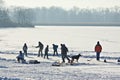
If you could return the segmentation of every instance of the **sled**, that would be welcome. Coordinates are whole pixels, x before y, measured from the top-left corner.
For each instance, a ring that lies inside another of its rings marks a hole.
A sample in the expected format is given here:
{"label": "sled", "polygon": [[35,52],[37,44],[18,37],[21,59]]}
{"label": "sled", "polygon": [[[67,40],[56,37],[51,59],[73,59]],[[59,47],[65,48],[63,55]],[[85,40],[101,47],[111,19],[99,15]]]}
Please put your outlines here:
{"label": "sled", "polygon": [[62,65],[58,62],[54,62],[53,64],[52,62],[52,66],[60,66]]}
{"label": "sled", "polygon": [[74,65],[70,63],[65,63],[55,62],[51,64],[53,65],[51,66],[63,66],[70,65]]}
{"label": "sled", "polygon": [[29,60],[28,63],[31,64],[38,64],[41,63],[37,60]]}
{"label": "sled", "polygon": [[120,59],[118,59],[117,62],[120,62]]}

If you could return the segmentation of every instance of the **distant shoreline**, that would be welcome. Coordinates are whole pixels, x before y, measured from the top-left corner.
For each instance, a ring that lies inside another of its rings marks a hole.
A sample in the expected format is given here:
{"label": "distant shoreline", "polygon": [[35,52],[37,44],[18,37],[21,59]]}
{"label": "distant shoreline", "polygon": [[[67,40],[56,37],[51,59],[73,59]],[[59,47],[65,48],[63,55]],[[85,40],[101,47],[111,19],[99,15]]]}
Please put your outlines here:
{"label": "distant shoreline", "polygon": [[19,27],[30,28],[28,27],[33,28],[36,26],[29,24],[24,24],[26,25],[22,24],[16,24],[10,25],[6,24],[8,25],[0,25],[0,28],[17,28]]}
{"label": "distant shoreline", "polygon": [[118,23],[113,23],[99,22],[94,23],[92,22],[85,22],[81,23],[40,23],[36,25],[41,26],[120,26],[120,23],[116,22]]}
{"label": "distant shoreline", "polygon": [[20,28],[18,27],[25,28],[33,28],[37,26],[100,26],[98,27],[102,26],[107,27],[112,26],[110,27],[115,26],[113,27],[117,26],[115,27],[120,27],[120,23],[116,22],[117,23],[113,22],[112,23],[102,22],[95,22],[97,23],[91,22],[83,22],[77,23],[79,22],[71,23],[73,22],[69,23],[65,23],[67,22],[61,23],[63,22],[59,23],[52,23],[48,22],[50,23],[46,22],[48,23],[40,23],[38,24],[34,23],[33,25],[29,24],[25,25],[27,24],[23,25],[0,25],[0,28]]}

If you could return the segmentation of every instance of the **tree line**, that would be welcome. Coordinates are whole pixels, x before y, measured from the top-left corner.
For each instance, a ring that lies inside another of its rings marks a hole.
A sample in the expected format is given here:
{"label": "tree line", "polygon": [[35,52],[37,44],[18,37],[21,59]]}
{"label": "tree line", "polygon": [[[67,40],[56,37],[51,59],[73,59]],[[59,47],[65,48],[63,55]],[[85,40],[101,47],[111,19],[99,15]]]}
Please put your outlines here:
{"label": "tree line", "polygon": [[[109,8],[98,8],[94,9],[82,8],[83,9],[76,7],[71,8],[73,9],[67,10],[63,9],[63,8],[53,6],[49,8],[43,7],[32,8],[18,7],[12,7],[8,8],[4,7],[0,7],[0,26],[8,26],[12,27],[16,26],[23,27],[21,26],[26,27],[27,25],[27,27],[35,25],[49,25],[51,24],[62,25],[60,24],[64,25],[69,24],[73,25],[77,24],[79,25],[83,23],[89,25],[89,23],[96,24],[96,25],[100,23],[100,24],[103,23],[105,24],[114,23],[114,25],[117,25],[120,21],[120,7],[117,6]],[[0,6],[4,6],[2,5],[0,4]]]}

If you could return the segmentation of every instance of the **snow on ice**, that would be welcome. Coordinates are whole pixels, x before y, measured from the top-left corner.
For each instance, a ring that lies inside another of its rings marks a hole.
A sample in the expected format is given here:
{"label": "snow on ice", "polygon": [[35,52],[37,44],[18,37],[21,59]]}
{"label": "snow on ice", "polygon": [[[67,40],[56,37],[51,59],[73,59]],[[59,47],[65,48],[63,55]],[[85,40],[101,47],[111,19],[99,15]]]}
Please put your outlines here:
{"label": "snow on ice", "polygon": [[[18,28],[0,29],[0,76],[0,80],[119,80],[120,78],[120,62],[117,62],[120,57],[120,38],[115,35],[120,35],[120,28],[118,27],[68,27],[41,27],[37,28]],[[52,66],[51,66],[53,62],[57,61],[61,61],[60,50],[60,45],[59,44],[63,43],[67,45],[69,50],[68,56],[69,55],[80,54],[82,55],[79,60],[78,63],[76,61],[74,65]],[[16,55],[17,57],[19,51],[22,50],[22,47],[24,43],[28,43],[28,57],[25,57],[26,61],[32,60],[36,60],[40,61],[40,64],[27,64],[17,63],[16,59]],[[37,49],[33,46],[37,46],[38,41],[42,41],[45,46],[48,45],[50,46],[49,57],[49,59],[45,59],[37,56],[38,49]],[[95,57],[94,47],[96,43],[99,39],[103,48],[101,55],[100,61],[96,61],[96,55]],[[53,42],[54,43],[59,45],[59,56],[52,56],[53,52],[52,47]],[[108,60],[106,61],[108,62],[104,62],[104,59]]]}

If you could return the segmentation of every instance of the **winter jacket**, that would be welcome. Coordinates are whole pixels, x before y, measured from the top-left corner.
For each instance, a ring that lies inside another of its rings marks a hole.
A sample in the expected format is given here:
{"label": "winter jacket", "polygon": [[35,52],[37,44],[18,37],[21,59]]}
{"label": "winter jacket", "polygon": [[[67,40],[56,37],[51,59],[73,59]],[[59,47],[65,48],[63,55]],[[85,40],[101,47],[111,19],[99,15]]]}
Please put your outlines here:
{"label": "winter jacket", "polygon": [[20,53],[17,57],[17,58],[24,59],[24,54]]}
{"label": "winter jacket", "polygon": [[27,51],[28,48],[27,45],[24,45],[23,47],[23,51]]}
{"label": "winter jacket", "polygon": [[53,45],[54,52],[55,51],[57,51],[58,45]]}
{"label": "winter jacket", "polygon": [[36,48],[40,48],[40,50],[43,50],[44,46],[42,43],[39,43],[37,47],[36,45]]}
{"label": "winter jacket", "polygon": [[96,45],[95,48],[95,52],[101,52],[102,50],[102,46],[100,45]]}
{"label": "winter jacket", "polygon": [[48,47],[48,45],[45,49],[45,54],[47,54],[49,50]]}
{"label": "winter jacket", "polygon": [[61,49],[61,53],[63,54],[67,54],[68,50],[69,49],[65,46],[62,46]]}

